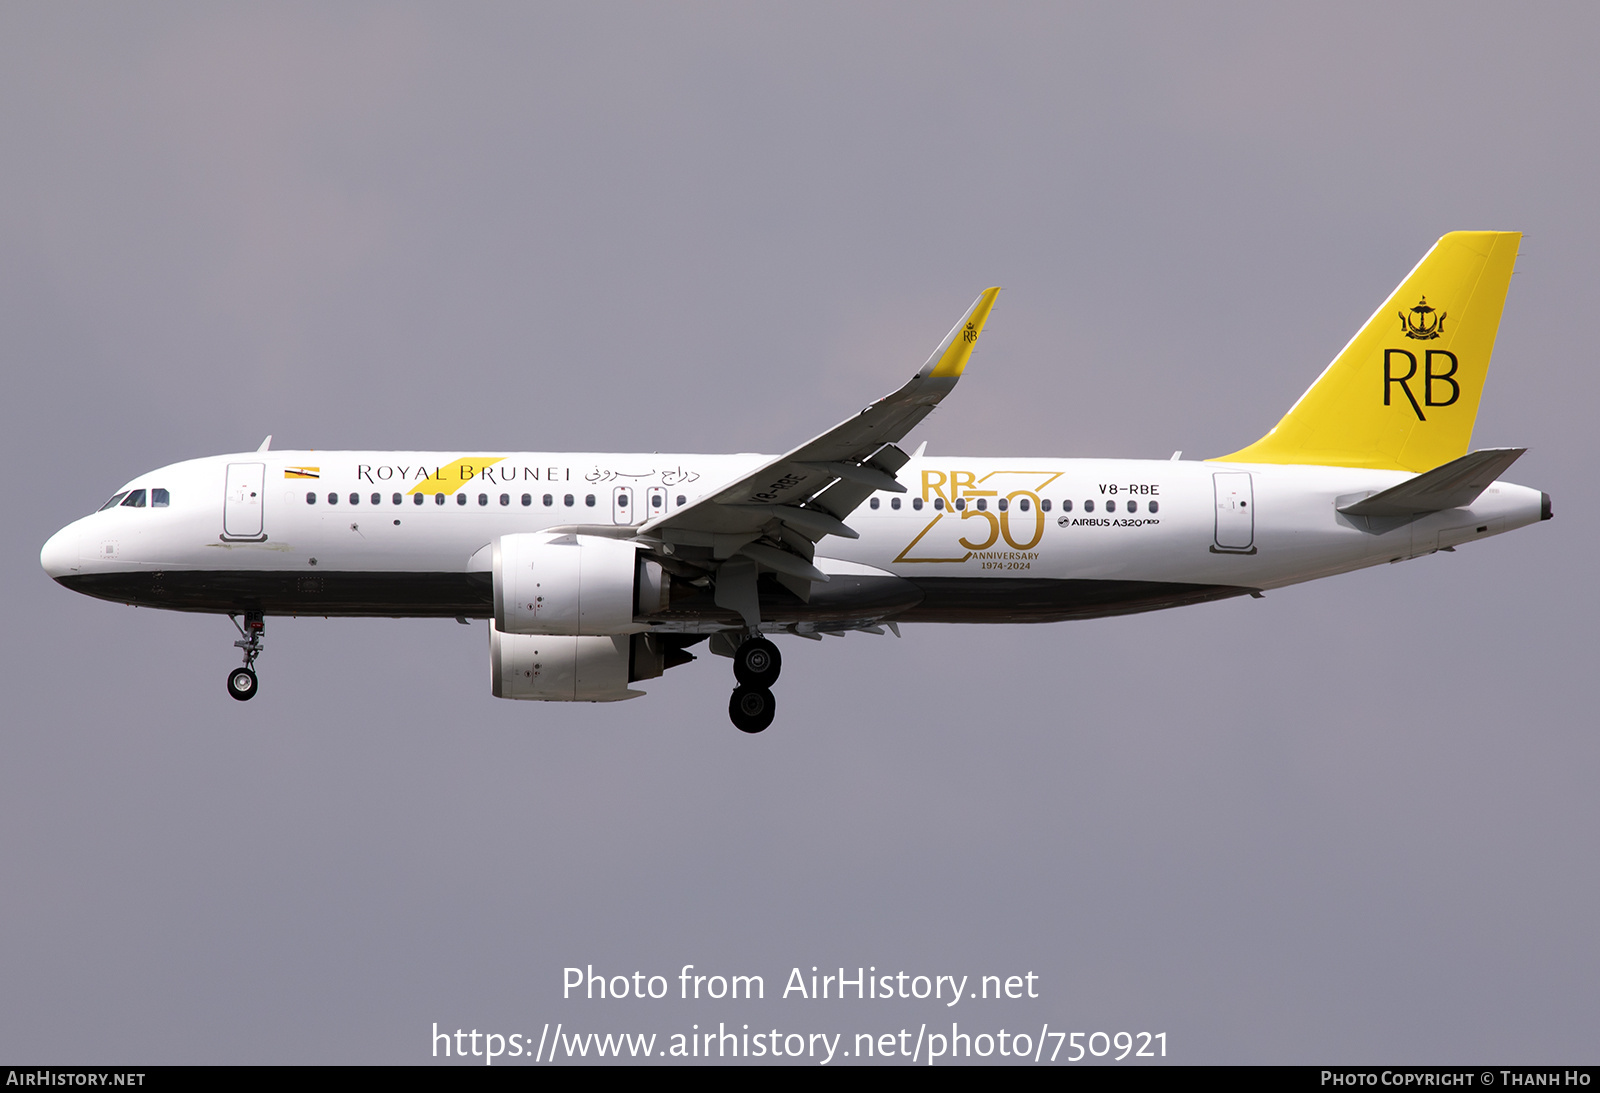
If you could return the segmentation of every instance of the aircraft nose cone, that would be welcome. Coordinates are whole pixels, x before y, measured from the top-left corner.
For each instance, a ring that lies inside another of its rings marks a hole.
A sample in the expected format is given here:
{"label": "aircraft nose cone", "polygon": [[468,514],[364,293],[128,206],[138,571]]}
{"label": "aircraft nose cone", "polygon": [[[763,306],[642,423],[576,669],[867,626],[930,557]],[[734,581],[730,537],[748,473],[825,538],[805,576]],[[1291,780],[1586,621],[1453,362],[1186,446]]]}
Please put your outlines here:
{"label": "aircraft nose cone", "polygon": [[40,554],[40,562],[46,573],[54,579],[58,579],[76,570],[79,564],[77,544],[78,533],[75,526],[70,525],[56,533],[44,544]]}

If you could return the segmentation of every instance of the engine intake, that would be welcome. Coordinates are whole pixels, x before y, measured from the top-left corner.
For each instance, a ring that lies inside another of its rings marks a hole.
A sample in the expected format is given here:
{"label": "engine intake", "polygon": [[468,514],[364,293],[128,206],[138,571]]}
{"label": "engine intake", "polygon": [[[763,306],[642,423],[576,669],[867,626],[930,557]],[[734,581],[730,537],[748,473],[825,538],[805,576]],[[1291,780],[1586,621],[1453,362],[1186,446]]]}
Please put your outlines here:
{"label": "engine intake", "polygon": [[495,624],[498,631],[513,635],[620,635],[645,631],[648,625],[636,619],[665,608],[670,591],[670,579],[657,563],[641,556],[633,543],[601,537],[576,534],[524,533],[501,536],[493,543],[492,560]]}

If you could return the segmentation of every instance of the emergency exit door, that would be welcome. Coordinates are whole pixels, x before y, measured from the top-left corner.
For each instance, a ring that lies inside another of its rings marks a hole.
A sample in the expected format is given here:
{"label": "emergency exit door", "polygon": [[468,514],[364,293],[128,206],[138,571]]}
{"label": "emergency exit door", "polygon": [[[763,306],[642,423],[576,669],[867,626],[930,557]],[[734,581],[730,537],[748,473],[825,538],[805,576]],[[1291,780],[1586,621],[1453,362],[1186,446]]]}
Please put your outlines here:
{"label": "emergency exit door", "polygon": [[613,496],[613,522],[617,525],[627,525],[635,522],[633,491],[631,487],[623,486],[614,487]]}

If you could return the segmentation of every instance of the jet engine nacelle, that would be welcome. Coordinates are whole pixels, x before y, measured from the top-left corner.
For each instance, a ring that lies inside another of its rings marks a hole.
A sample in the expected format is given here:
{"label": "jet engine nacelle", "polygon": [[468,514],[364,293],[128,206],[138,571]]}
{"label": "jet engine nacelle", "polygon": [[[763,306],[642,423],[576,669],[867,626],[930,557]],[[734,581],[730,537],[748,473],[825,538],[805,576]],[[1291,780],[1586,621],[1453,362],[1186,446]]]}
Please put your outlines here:
{"label": "jet engine nacelle", "polygon": [[660,676],[667,666],[693,659],[679,652],[675,657],[655,636],[644,634],[595,636],[507,634],[490,629],[492,691],[498,698],[550,701],[615,701],[640,696],[646,692],[628,689],[631,682]]}
{"label": "jet engine nacelle", "polygon": [[492,561],[495,626],[503,634],[618,635],[642,632],[649,627],[635,619],[666,607],[670,579],[655,562],[642,558],[633,543],[582,534],[523,533],[502,536],[493,542]]}

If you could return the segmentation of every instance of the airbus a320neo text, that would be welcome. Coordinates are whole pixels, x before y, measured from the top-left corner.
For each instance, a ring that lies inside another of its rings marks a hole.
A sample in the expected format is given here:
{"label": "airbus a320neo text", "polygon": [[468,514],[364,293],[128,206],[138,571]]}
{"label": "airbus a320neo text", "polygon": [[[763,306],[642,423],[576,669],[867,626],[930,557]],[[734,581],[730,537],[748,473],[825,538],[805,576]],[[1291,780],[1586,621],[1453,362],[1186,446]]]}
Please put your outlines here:
{"label": "airbus a320neo text", "polygon": [[901,444],[955,387],[972,357],[1000,290],[986,289],[906,384],[849,419],[780,455],[271,450],[192,459],[135,476],[100,508],[51,536],[40,554],[45,572],[68,589],[118,603],[231,616],[244,660],[226,680],[234,699],[253,698],[268,615],[427,617],[489,620],[489,668],[495,697],[549,701],[614,701],[644,694],[634,686],[690,661],[698,644],[733,661],[732,722],[752,733],[772,723],[781,658],[773,638],[885,632],[909,623],[1038,623],[1126,614],[1230,598],[1461,546],[1550,517],[1549,496],[1499,479],[1525,449],[1469,446],[1521,235],[1511,232],[1454,232],[1439,240],[1273,429],[1252,445],[1206,461],[926,456]]}

